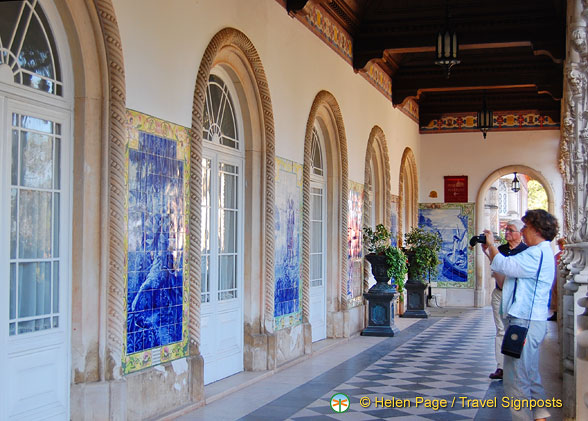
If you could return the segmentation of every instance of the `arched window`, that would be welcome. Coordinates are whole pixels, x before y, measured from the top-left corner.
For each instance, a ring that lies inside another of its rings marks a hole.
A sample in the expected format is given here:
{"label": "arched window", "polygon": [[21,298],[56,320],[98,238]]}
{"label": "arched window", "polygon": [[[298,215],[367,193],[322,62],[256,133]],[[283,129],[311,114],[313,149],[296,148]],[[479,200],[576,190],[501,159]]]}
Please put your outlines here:
{"label": "arched window", "polygon": [[[22,405],[23,401],[37,402],[36,411],[45,406],[63,411],[55,417],[65,418],[68,411],[70,342],[71,226],[71,187],[72,101],[70,96],[71,84],[66,87],[64,80],[70,81],[70,66],[68,46],[58,13],[52,2],[33,0],[0,2],[0,116],[0,120],[6,123],[0,132],[0,217],[0,300],[9,306],[0,314],[0,347],[5,351],[0,359],[6,378],[21,378],[26,385],[33,379],[43,385],[43,393],[24,387],[12,387],[6,405],[0,404],[0,418],[38,418],[38,414]],[[27,350],[27,363],[21,363],[23,349]],[[58,56],[57,41],[62,50]],[[50,397],[45,390],[55,391]],[[55,36],[49,21],[55,26]]]}
{"label": "arched window", "polygon": [[325,300],[326,282],[326,212],[326,187],[324,161],[322,139],[316,126],[312,132],[312,160],[310,192],[311,201],[310,230],[310,296],[312,335],[314,341],[326,338],[326,304]]}
{"label": "arched window", "polygon": [[399,192],[401,196],[400,198],[402,205],[400,210],[402,218],[402,234],[409,232],[411,228],[418,225],[418,182],[416,162],[412,149],[406,148],[402,158],[400,174],[400,185]]}
{"label": "arched window", "polygon": [[11,71],[15,83],[60,96],[63,96],[63,87],[61,67],[57,54],[56,45],[44,12],[37,0],[18,1],[2,2],[0,17],[0,65],[5,63]]}
{"label": "arched window", "polygon": [[323,160],[319,137],[315,127],[312,134],[312,174],[316,176],[323,176]]}
{"label": "arched window", "polygon": [[235,149],[239,150],[239,137],[236,122],[235,110],[231,96],[228,90],[228,86],[223,82],[221,78],[215,75],[210,75],[204,111],[203,138],[213,143]]}
{"label": "arched window", "polygon": [[506,184],[504,180],[499,180],[498,200],[499,214],[502,215],[506,215],[508,211],[508,194]]}

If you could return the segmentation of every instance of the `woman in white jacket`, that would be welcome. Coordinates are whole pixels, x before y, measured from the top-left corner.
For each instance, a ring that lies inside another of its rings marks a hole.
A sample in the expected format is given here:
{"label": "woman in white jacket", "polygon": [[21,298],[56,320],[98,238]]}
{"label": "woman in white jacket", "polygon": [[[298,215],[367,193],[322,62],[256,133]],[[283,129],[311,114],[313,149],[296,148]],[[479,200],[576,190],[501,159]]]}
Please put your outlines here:
{"label": "woman in white jacket", "polygon": [[[494,238],[491,231],[486,230],[486,247],[491,263],[491,269],[496,272],[505,274],[507,278],[503,288],[502,311],[507,321],[505,328],[512,324],[529,328],[520,359],[504,355],[504,389],[507,397],[517,399],[532,399],[545,401],[546,397],[539,373],[539,349],[546,333],[546,320],[548,316],[548,305],[549,295],[555,272],[554,260],[550,242],[557,235],[558,223],[554,216],[543,210],[528,210],[522,220],[525,225],[521,230],[524,241],[529,247],[519,254],[506,257],[500,254],[494,243]],[[515,412],[511,406],[512,420],[543,420],[550,415],[546,408],[522,409]]]}

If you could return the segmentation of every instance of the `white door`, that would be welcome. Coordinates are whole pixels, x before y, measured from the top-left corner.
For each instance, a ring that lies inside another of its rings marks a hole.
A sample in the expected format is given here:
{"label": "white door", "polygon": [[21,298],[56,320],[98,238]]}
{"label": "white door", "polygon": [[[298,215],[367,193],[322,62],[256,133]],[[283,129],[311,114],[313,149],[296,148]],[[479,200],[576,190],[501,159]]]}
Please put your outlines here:
{"label": "white door", "polygon": [[218,67],[209,77],[203,120],[204,151],[202,160],[201,251],[201,351],[204,361],[204,383],[208,384],[243,370],[243,308],[242,304],[243,282],[243,192],[244,188],[243,173],[243,143],[239,134],[243,133],[238,102],[232,100],[237,97],[232,84],[224,83],[231,80],[228,74]]}
{"label": "white door", "polygon": [[207,384],[243,370],[242,270],[242,243],[243,239],[242,222],[242,166],[238,159],[220,154],[206,154],[202,161],[203,188],[202,203],[202,260],[201,351],[204,361],[204,383]]}
{"label": "white door", "polygon": [[1,184],[0,217],[0,369],[2,380],[0,384],[0,419],[39,420],[69,418],[69,265],[69,189],[69,114],[37,107],[30,103],[3,95],[0,83],[0,112],[1,118],[0,151]]}
{"label": "white door", "polygon": [[326,230],[325,223],[325,189],[323,184],[319,182],[311,182],[311,213],[310,224],[311,236],[310,243],[311,247],[310,254],[310,322],[312,329],[312,341],[318,341],[326,338],[326,262],[325,234]]}

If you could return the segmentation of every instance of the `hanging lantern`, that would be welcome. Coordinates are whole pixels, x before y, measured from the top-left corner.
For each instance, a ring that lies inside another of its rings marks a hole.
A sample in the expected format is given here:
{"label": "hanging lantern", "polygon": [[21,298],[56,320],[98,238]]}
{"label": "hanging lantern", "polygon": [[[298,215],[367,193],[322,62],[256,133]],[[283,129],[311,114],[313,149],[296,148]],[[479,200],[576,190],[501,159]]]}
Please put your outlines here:
{"label": "hanging lantern", "polygon": [[513,179],[511,188],[513,192],[518,193],[516,192],[520,191],[520,183],[518,179],[517,178],[516,172],[514,172],[514,179]]}
{"label": "hanging lantern", "polygon": [[477,128],[482,131],[484,139],[486,139],[487,132],[493,128],[493,112],[487,108],[486,99],[484,95],[483,99],[482,108],[477,114]]}
{"label": "hanging lantern", "polygon": [[458,47],[458,41],[457,34],[449,29],[447,22],[446,23],[446,27],[437,34],[436,51],[436,57],[435,64],[442,66],[445,70],[446,78],[449,78],[451,69],[455,65],[461,62],[458,57],[459,50]]}

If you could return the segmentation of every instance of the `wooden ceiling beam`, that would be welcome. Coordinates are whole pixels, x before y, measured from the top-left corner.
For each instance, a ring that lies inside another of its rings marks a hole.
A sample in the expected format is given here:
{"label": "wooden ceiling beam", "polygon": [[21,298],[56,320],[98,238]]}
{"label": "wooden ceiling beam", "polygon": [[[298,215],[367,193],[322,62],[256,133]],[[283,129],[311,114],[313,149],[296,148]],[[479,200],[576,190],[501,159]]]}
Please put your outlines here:
{"label": "wooden ceiling beam", "polygon": [[[511,48],[525,46],[530,46],[533,51],[546,51],[556,60],[561,61],[565,56],[565,33],[561,33],[561,37],[555,35],[556,28],[552,27],[535,26],[531,28],[518,28],[510,30],[497,29],[494,33],[485,30],[469,33],[457,32],[461,51],[477,49],[504,48]],[[435,51],[435,38],[438,28],[425,33],[421,31],[401,32],[393,34],[376,34],[372,36],[356,35],[353,40],[353,65],[356,70],[361,69],[371,60],[375,58],[381,58],[385,50],[400,53],[418,53]]]}

